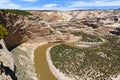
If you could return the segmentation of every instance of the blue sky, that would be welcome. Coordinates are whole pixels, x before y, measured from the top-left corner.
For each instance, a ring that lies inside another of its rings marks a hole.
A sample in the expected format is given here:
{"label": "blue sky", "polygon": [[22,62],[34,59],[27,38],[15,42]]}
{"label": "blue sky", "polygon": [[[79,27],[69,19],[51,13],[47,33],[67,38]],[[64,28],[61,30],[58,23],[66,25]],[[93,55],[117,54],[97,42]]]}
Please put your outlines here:
{"label": "blue sky", "polygon": [[69,10],[84,9],[111,9],[120,8],[120,0],[0,0],[0,8],[3,9],[1,8],[8,9],[23,9],[38,10]]}

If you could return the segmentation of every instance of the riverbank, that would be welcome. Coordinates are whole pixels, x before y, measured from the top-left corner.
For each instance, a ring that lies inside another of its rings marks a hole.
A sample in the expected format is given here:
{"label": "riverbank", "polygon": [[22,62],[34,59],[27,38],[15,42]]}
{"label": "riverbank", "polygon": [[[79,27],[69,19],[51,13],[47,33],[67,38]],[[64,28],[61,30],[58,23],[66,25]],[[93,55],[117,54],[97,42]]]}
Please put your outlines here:
{"label": "riverbank", "polygon": [[86,48],[98,46],[108,42],[108,41],[100,37],[102,41],[100,42],[80,42],[75,45],[76,46],[82,48]]}
{"label": "riverbank", "polygon": [[[16,70],[17,68],[16,73],[16,74],[19,80],[47,80],[49,79],[53,80],[57,80],[54,76],[49,69],[48,64],[46,60],[46,55],[45,56],[46,50],[46,49],[50,47],[51,46],[53,45],[51,44],[57,44],[53,42],[54,43],[48,43],[48,40],[43,40],[45,39],[38,38],[37,40],[35,39],[33,43],[33,41],[27,42],[18,46],[14,49],[13,48],[12,52],[15,58]],[[46,79],[46,74],[48,78]],[[44,55],[45,57],[43,57]]]}
{"label": "riverbank", "polygon": [[[94,67],[94,68],[91,66],[90,67],[88,66],[91,70],[91,71],[88,70],[87,72],[85,68],[84,70],[85,70],[86,73],[85,74],[83,73],[85,71],[82,72],[77,72],[80,73],[84,75],[82,76],[80,76],[80,78],[78,78],[76,79],[75,80],[89,79],[95,79],[95,80],[99,78],[97,77],[101,77],[99,79],[112,80],[119,80],[120,78],[120,76],[119,75],[115,75],[120,73],[117,71],[119,68],[119,66],[116,66],[116,68],[114,68],[115,64],[112,63],[115,63],[119,60],[114,59],[114,57],[115,59],[114,55],[116,56],[119,55],[119,46],[115,48],[118,49],[118,53],[114,54],[111,52],[112,53],[109,52],[109,53],[113,59],[112,61],[111,59],[108,61],[109,58],[107,52],[109,51],[107,50],[105,49],[109,48],[114,51],[113,47],[111,47],[110,46],[105,44],[103,46],[102,43],[101,44],[100,42],[101,46],[96,48],[97,49],[93,48],[90,48],[87,52],[87,49],[85,50],[86,52],[84,53],[82,54],[84,54],[86,58],[84,59],[87,61],[91,61],[89,62],[88,63],[84,61],[83,65],[85,63],[86,65],[93,65]],[[53,46],[47,49],[46,55],[49,66],[50,69],[53,74],[60,80],[74,80],[72,79],[66,78],[65,74],[64,76],[65,73],[60,72],[60,69],[62,68],[61,72],[63,70],[65,70],[69,73],[72,69],[75,70],[73,69],[77,70],[72,73],[74,74],[78,69],[78,65],[76,65],[77,67],[77,69],[72,67],[75,67],[74,65],[76,64],[73,64],[78,61],[79,62],[80,62],[76,56],[73,58],[73,56],[71,56],[73,60],[74,59],[76,59],[77,61],[74,60],[74,61],[72,65],[73,66],[68,66],[71,67],[70,69],[69,67],[69,71],[68,71],[67,70],[67,69],[68,67],[65,69],[66,68],[63,67],[67,65],[62,66],[63,62],[67,64],[69,64],[69,61],[68,63],[64,62],[66,57],[67,58],[69,57],[67,57],[64,55],[65,53],[64,49],[63,49],[59,49],[62,47],[63,48],[63,45],[61,46],[57,45],[56,48]],[[102,67],[105,72],[101,73],[99,73],[99,71],[100,67],[101,69]],[[72,50],[68,50],[71,51],[75,52],[73,50],[75,49],[73,48],[74,49],[70,49],[72,48],[67,47],[66,46],[65,51],[67,48]],[[99,76],[103,74],[106,75],[106,72],[108,76],[109,74],[108,78],[107,76],[102,77]],[[51,60],[50,49],[53,54],[52,56],[52,58]],[[93,63],[95,63],[95,61],[99,64],[97,65],[101,65],[99,66],[97,66]],[[60,57],[56,56],[53,56],[54,55],[56,54],[61,56]],[[112,64],[112,66],[107,66],[107,67],[104,65],[110,65],[108,64]],[[105,40],[102,42],[104,43],[109,42]],[[80,67],[81,69],[78,71],[82,71],[83,69],[84,68]],[[108,70],[112,72],[108,73],[107,72]],[[112,74],[110,73],[115,72],[116,74]],[[92,44],[96,45],[96,43],[92,43]],[[79,50],[76,51],[81,52],[82,48],[81,50],[77,51]],[[53,66],[53,61],[55,61],[54,64]],[[88,44],[88,43],[86,44],[91,45],[91,43]],[[107,62],[105,63],[100,63],[102,62]],[[55,63],[60,63],[56,65]],[[67,56],[68,56],[69,53],[67,53]],[[96,68],[97,69],[99,70],[97,72]],[[61,52],[56,51],[58,50]],[[96,70],[96,71],[95,73],[94,70]],[[95,76],[93,77],[95,78],[90,78],[92,77]],[[95,75],[90,75],[92,74],[93,74]],[[82,79],[80,79],[81,77],[82,77]],[[62,56],[63,53],[63,58]],[[61,60],[63,59],[64,61]],[[60,66],[58,65],[61,64]],[[108,44],[110,43],[106,43]],[[52,47],[52,51],[51,49]],[[90,77],[88,76],[92,76]],[[57,47],[58,46],[60,47]],[[106,52],[103,52],[104,51]],[[92,57],[89,57],[90,56]],[[56,66],[58,67],[55,67]],[[56,69],[57,68],[59,69]]]}
{"label": "riverbank", "polygon": [[35,67],[38,79],[39,80],[58,80],[52,73],[49,68],[46,58],[46,50],[50,47],[58,43],[47,43],[49,44],[45,44],[40,46],[35,49],[34,54],[34,59]]}
{"label": "riverbank", "polygon": [[[58,80],[76,80],[73,78],[71,78],[67,76],[63,73],[61,72],[57,69],[55,67],[52,62],[50,55],[50,52],[51,48],[55,46],[56,45],[49,47],[46,51],[46,57],[48,64],[49,67],[51,71]],[[58,45],[58,44],[57,43],[57,45]]]}
{"label": "riverbank", "polygon": [[25,43],[19,46],[12,50],[13,55],[15,59],[15,63],[16,67],[17,71],[16,69],[18,80],[38,80],[37,74],[36,73],[34,63],[35,65],[34,60],[34,50],[39,46],[44,45],[42,44],[47,44],[47,42],[44,42],[40,43]]}

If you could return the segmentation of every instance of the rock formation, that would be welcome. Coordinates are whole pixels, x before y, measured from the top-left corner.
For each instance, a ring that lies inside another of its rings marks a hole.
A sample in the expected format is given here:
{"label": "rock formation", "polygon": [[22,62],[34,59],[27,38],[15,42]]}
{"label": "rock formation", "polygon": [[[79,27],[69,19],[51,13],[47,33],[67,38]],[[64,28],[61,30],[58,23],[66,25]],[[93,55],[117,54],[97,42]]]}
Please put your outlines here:
{"label": "rock formation", "polygon": [[29,21],[28,17],[23,16],[15,14],[10,13],[0,12],[0,24],[1,24],[6,27],[8,31],[8,35],[5,39],[6,45],[8,48],[13,48],[25,42],[33,39],[37,37],[45,36],[50,34],[50,30],[46,28],[41,24],[40,25],[38,21],[30,20]]}
{"label": "rock formation", "polygon": [[[9,51],[6,48],[13,49],[14,56],[16,60],[15,61],[16,67],[18,68],[16,73],[19,80],[36,80],[35,70],[33,70],[34,66],[33,67],[34,62],[32,62],[33,57],[30,56],[34,53],[34,48],[31,46],[20,45],[26,42],[31,42],[30,44],[35,42],[37,43],[41,41],[45,42],[62,41],[69,40],[69,39],[73,38],[74,41],[75,38],[78,39],[78,37],[73,37],[77,35],[80,36],[79,33],[85,33],[92,34],[101,35],[110,34],[109,31],[115,30],[113,31],[116,32],[120,34],[120,28],[117,28],[114,30],[114,24],[116,23],[120,24],[120,11],[118,10],[117,12],[113,10],[108,10],[110,11],[104,10],[100,10],[102,11],[96,10],[91,11],[87,10],[89,11],[28,11],[34,15],[25,16],[6,12],[4,12],[0,11],[0,24],[4,26],[7,29],[8,33],[7,37],[4,38],[7,48],[5,46],[3,43],[2,39],[0,42],[0,43],[3,49],[0,49],[0,79],[5,80],[3,79],[7,80],[18,79],[15,77],[14,62],[14,61],[11,56]],[[78,33],[79,34],[74,35],[71,33],[74,32]],[[30,59],[31,57],[31,61]]]}
{"label": "rock formation", "polygon": [[14,60],[11,54],[7,49],[2,39],[0,40],[0,44],[2,48],[0,50],[0,80],[17,80],[17,77],[15,75],[15,69],[14,64]]}

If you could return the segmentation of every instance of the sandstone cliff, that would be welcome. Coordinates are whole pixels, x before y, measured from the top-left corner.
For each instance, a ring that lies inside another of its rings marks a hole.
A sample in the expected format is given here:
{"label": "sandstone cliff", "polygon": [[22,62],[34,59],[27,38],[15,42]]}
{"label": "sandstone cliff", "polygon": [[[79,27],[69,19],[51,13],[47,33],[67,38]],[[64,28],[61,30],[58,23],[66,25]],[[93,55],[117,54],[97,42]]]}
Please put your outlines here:
{"label": "sandstone cliff", "polygon": [[8,48],[13,48],[25,42],[33,39],[37,37],[45,36],[50,34],[50,30],[46,28],[41,24],[38,22],[40,21],[30,20],[29,17],[24,16],[10,13],[2,12],[0,12],[0,24],[1,24],[6,27],[8,31],[8,35],[5,39],[6,45]]}

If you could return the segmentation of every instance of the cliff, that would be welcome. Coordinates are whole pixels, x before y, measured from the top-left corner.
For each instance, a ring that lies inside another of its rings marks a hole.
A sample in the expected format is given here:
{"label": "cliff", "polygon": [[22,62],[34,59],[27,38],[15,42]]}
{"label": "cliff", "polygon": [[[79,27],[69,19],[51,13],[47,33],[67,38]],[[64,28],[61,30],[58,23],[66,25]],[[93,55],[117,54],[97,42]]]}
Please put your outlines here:
{"label": "cliff", "polygon": [[5,45],[3,40],[1,38],[0,43],[1,47],[0,52],[0,80],[17,80],[17,77],[15,75],[15,69],[14,64],[14,60],[11,54],[7,49]]}
{"label": "cliff", "polygon": [[[65,11],[67,12],[61,11],[30,11],[26,13],[30,13],[26,16],[27,15],[19,15],[27,12],[23,11],[18,14],[10,13],[11,12],[0,11],[0,24],[1,24],[7,28],[8,32],[8,36],[4,39],[6,43],[6,46],[10,49],[15,47],[25,42],[30,41],[39,37],[47,36],[53,33],[56,30],[51,30],[51,28],[49,27],[45,27],[48,26],[40,22],[44,21],[48,22],[52,25],[51,27],[58,25],[63,25],[63,26],[67,24],[68,26],[72,26],[74,24],[80,26],[81,24],[85,26],[90,27],[96,28],[108,26],[114,26],[112,25],[117,22],[114,22],[116,20],[116,18],[117,17],[117,20],[119,23],[119,16],[118,16],[114,17],[114,15],[119,15],[119,14],[119,12],[112,11],[108,11],[100,10],[102,11],[96,10],[97,11],[92,10],[94,11]],[[34,15],[29,15],[29,14],[33,14]],[[110,24],[110,25],[107,24],[111,23]],[[15,11],[18,12],[20,11]]]}
{"label": "cliff", "polygon": [[0,11],[0,24],[2,24],[8,31],[8,36],[4,39],[6,43],[6,46],[10,49],[15,47],[27,41],[29,41],[36,38],[36,37],[40,37],[45,36],[50,34],[50,30],[49,29],[44,27],[43,25],[38,22],[41,20],[35,20],[37,21],[33,20],[32,20],[28,17],[30,16],[25,16],[11,13],[5,12]]}

